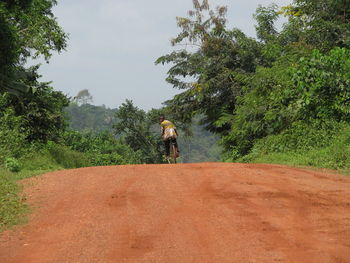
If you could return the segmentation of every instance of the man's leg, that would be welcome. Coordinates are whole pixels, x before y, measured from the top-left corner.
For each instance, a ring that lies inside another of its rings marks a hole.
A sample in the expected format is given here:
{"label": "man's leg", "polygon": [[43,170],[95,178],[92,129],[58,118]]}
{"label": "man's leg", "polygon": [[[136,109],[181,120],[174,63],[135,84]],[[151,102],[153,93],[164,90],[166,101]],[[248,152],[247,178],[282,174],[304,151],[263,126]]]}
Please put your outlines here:
{"label": "man's leg", "polygon": [[164,141],[166,155],[168,158],[170,154],[170,140],[165,140],[167,141]]}

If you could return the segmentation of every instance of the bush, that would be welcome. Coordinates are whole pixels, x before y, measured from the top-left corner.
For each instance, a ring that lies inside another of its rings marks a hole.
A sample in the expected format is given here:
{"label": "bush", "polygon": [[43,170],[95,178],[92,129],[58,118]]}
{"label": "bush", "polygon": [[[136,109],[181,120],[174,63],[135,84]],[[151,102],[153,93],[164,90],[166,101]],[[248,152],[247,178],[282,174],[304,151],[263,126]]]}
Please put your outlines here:
{"label": "bush", "polygon": [[128,164],[134,164],[141,163],[142,157],[142,153],[139,151],[134,151],[131,147],[117,139],[114,136],[107,132],[103,132],[96,134],[91,132],[87,132],[83,133],[76,131],[66,131],[64,138],[64,143],[73,150],[76,151],[85,153],[86,157],[88,158],[92,165],[97,166],[109,165]]}
{"label": "bush", "polygon": [[11,109],[16,117],[20,117],[22,121],[20,127],[26,131],[26,141],[31,142],[40,142],[45,143],[50,140],[56,141],[60,138],[66,127],[66,123],[65,116],[63,111],[65,106],[67,106],[69,101],[67,97],[60,91],[55,91],[45,83],[39,83],[35,82],[28,84],[32,87],[36,87],[34,92],[29,92],[25,94],[25,96],[18,97],[11,94],[6,94],[0,97],[0,112]]}
{"label": "bush", "polygon": [[90,154],[89,157],[90,160],[94,166],[99,166],[118,165],[127,164],[127,161],[123,159],[123,157],[117,154],[102,154],[98,153],[100,154]]}
{"label": "bush", "polygon": [[16,117],[13,110],[8,109],[0,114],[0,150],[1,148],[0,155],[0,163],[5,161],[6,158],[11,157],[18,158],[26,152],[29,145],[25,140],[26,136],[26,132],[21,128],[22,120],[20,117]]}
{"label": "bush", "polygon": [[[291,136],[291,133],[286,133],[284,137],[281,135],[273,136],[260,140],[254,147],[251,153],[239,159],[238,161],[243,162],[276,163],[303,166],[309,166],[340,170],[349,173],[350,171],[350,125],[339,124],[339,130],[334,129],[328,132],[325,130],[316,131],[316,129],[305,129],[304,133],[297,135]],[[327,136],[317,136],[317,134],[329,135]],[[274,141],[272,138],[278,138]],[[297,141],[299,137],[299,142]]]}
{"label": "bush", "polygon": [[55,143],[51,142],[48,142],[47,146],[47,150],[51,156],[54,160],[55,161],[64,168],[77,168],[91,166],[91,161],[90,163],[86,155],[82,153],[74,151],[65,146],[59,145]]}
{"label": "bush", "polygon": [[21,169],[20,165],[17,159],[13,158],[7,158],[5,161],[5,166],[9,171],[14,172],[19,172]]}
{"label": "bush", "polygon": [[340,130],[346,126],[345,124],[329,121],[315,121],[312,123],[308,123],[300,121],[292,124],[291,128],[284,131],[277,135],[271,135],[259,140],[255,143],[251,153],[265,154],[275,152],[298,151],[302,151],[325,147],[329,146],[333,138],[338,135]]}

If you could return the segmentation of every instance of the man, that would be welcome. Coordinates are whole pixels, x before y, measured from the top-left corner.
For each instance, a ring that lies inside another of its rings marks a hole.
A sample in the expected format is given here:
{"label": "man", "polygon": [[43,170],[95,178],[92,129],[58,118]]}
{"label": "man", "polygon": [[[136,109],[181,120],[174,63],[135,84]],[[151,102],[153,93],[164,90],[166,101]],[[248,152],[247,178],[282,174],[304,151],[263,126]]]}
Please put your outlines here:
{"label": "man", "polygon": [[177,158],[179,155],[179,150],[176,139],[178,135],[175,125],[170,121],[166,120],[164,115],[161,115],[159,119],[161,128],[162,139],[164,142],[166,154],[166,158],[170,156],[170,147],[171,143],[174,143],[177,149]]}

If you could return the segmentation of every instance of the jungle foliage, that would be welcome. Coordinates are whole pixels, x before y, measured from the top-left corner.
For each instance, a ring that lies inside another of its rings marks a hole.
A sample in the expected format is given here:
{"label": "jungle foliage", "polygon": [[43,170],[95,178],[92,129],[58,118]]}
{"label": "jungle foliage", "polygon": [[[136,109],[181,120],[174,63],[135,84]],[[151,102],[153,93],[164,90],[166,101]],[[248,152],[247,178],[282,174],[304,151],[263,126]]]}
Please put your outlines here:
{"label": "jungle foliage", "polygon": [[54,51],[60,52],[66,48],[67,35],[59,26],[52,12],[52,7],[56,4],[55,0],[5,0],[0,2],[0,92],[5,91],[9,91],[16,94],[21,94],[30,91],[33,87],[25,83],[26,75],[31,74],[25,69],[24,65],[28,58],[34,58],[42,56],[48,61]]}
{"label": "jungle foliage", "polygon": [[44,57],[48,62],[52,52],[65,50],[67,36],[59,26],[52,12],[52,7],[56,4],[56,0],[2,0],[0,4],[0,205],[0,230],[20,221],[22,213],[26,211],[22,197],[18,194],[19,190],[15,180],[45,171],[63,168],[60,164],[53,161],[52,156],[47,152],[48,141],[59,141],[66,127],[66,123],[63,111],[64,107],[68,105],[69,100],[63,93],[53,90],[49,83],[40,83],[38,72],[39,66],[27,67],[25,65],[29,58]]}
{"label": "jungle foliage", "polygon": [[[190,122],[193,116],[199,113],[204,115],[203,123],[207,129],[219,135],[224,149],[224,159],[228,160],[253,161],[260,156],[272,154],[282,149],[281,153],[288,151],[298,152],[300,155],[330,147],[332,143],[349,131],[346,127],[341,129],[338,127],[349,126],[350,108],[350,9],[349,1],[334,1],[294,0],[290,6],[280,7],[273,4],[267,7],[259,6],[255,14],[257,39],[247,36],[237,28],[229,29],[226,24],[226,7],[210,8],[208,1],[193,0],[194,9],[189,12],[186,18],[178,17],[177,22],[180,32],[172,41],[177,50],[159,58],[155,64],[172,64],[168,74],[167,81],[182,92],[166,102],[167,107],[174,112],[177,120],[181,122]],[[285,16],[288,20],[279,31],[274,27],[279,16]],[[284,143],[293,140],[292,147],[286,147]],[[350,168],[350,163],[343,162],[342,168]],[[296,144],[297,140],[311,142]]]}
{"label": "jungle foliage", "polygon": [[110,109],[104,106],[98,106],[86,103],[80,105],[74,101],[69,104],[69,105],[65,110],[67,117],[69,120],[69,127],[73,130],[84,132],[95,132],[112,131],[113,122],[115,117],[116,109]]}

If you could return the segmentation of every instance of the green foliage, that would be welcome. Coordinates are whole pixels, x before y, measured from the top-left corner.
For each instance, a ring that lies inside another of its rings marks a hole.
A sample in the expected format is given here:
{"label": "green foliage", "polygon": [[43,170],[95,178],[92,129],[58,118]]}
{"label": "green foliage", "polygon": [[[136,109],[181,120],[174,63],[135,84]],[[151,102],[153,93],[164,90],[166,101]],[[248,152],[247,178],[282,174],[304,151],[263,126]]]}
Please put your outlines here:
{"label": "green foliage", "polygon": [[295,114],[294,109],[288,106],[295,93],[291,87],[291,82],[287,64],[276,62],[273,67],[269,68],[259,67],[254,75],[245,78],[245,86],[243,90],[244,96],[239,97],[237,101],[237,106],[236,110],[231,118],[225,117],[231,124],[231,130],[224,136],[222,136],[222,144],[227,152],[234,152],[237,157],[248,153],[250,149],[256,140],[264,137],[270,134],[276,134],[287,128],[294,119]]}
{"label": "green foliage", "polygon": [[248,153],[257,140],[269,135],[281,133],[292,125],[297,125],[298,121],[312,122],[319,120],[349,121],[349,102],[350,92],[348,88],[350,83],[349,66],[350,57],[348,50],[336,48],[325,55],[321,55],[318,50],[299,58],[294,55],[288,58],[283,58],[273,63],[273,67],[259,67],[254,75],[245,79],[246,86],[243,96],[239,98],[237,108],[231,121],[232,125],[229,133],[221,138],[227,152],[232,152],[231,158],[237,158]]}
{"label": "green foliage", "polygon": [[108,131],[112,131],[113,122],[116,110],[107,108],[104,106],[98,106],[87,104],[78,105],[77,103],[70,103],[68,107],[65,110],[66,114],[68,115],[70,128],[74,130],[86,132],[91,131],[97,132]]}
{"label": "green foliage", "polygon": [[15,36],[16,43],[19,53],[22,57],[22,59],[31,55],[34,50],[34,57],[42,55],[47,59],[49,59],[51,55],[52,50],[62,51],[66,46],[66,42],[67,36],[59,26],[52,12],[52,7],[57,4],[56,0],[27,0],[23,1],[10,1],[2,2],[0,6],[1,13],[8,26],[11,28],[12,32]]}
{"label": "green foliage", "polygon": [[20,165],[17,159],[13,158],[6,158],[5,161],[5,166],[9,171],[14,172],[16,173],[20,171],[21,169]]}
{"label": "green foliage", "polygon": [[[60,135],[66,126],[62,109],[69,101],[62,93],[54,91],[45,83],[39,83],[38,66],[27,69],[24,66],[29,58],[34,58],[43,55],[47,62],[53,51],[62,51],[66,46],[67,36],[58,25],[56,20],[51,11],[56,2],[55,0],[2,0],[0,5],[0,132],[0,230],[17,223],[22,219],[26,208],[22,198],[18,193],[18,188],[14,180],[26,177],[48,170],[61,168],[52,158],[48,152],[41,149],[46,141],[59,139]],[[13,174],[3,168],[3,164],[10,170],[17,173]],[[72,159],[72,155],[65,157]]]}
{"label": "green foliage", "polygon": [[343,48],[335,48],[327,54],[321,54],[319,50],[314,50],[310,56],[306,57],[302,57],[292,69],[292,77],[296,87],[296,91],[299,95],[294,106],[298,110],[299,118],[310,119],[334,119],[338,121],[350,121],[350,88],[350,50]]}
{"label": "green foliage", "polygon": [[[337,129],[350,121],[350,66],[350,7],[348,1],[317,1],[295,0],[293,4],[279,9],[275,4],[268,7],[259,7],[255,15],[257,22],[256,28],[258,40],[248,38],[237,29],[227,30],[225,17],[226,9],[218,7],[216,12],[211,10],[207,1],[194,1],[194,10],[189,12],[189,18],[178,18],[178,25],[182,32],[172,41],[173,45],[189,44],[193,46],[190,50],[180,49],[158,59],[156,63],[173,63],[166,80],[176,88],[185,90],[166,103],[167,109],[174,114],[175,120],[189,123],[195,114],[202,113],[205,117],[202,123],[221,137],[221,143],[224,148],[224,160],[255,160],[266,152],[273,154],[282,154],[286,152],[301,153],[310,153],[317,150],[330,152],[331,146],[324,142],[341,135]],[[275,21],[282,14],[290,18],[279,33],[275,27]],[[332,156],[338,156],[335,151]]]}
{"label": "green foliage", "polygon": [[[48,151],[45,146],[41,146],[41,148],[37,147],[35,151],[28,152],[27,154],[20,159],[22,169],[17,175],[17,179],[26,178],[45,173],[46,172],[63,169],[63,165],[59,164],[55,159]],[[67,159],[71,156],[66,156]],[[75,166],[71,168],[76,168]]]}
{"label": "green foliage", "polygon": [[60,165],[64,168],[76,168],[89,166],[91,165],[87,157],[82,153],[77,152],[72,150],[65,146],[59,145],[55,143],[51,142],[50,141],[47,145],[47,150],[55,162]]}
{"label": "green foliage", "polygon": [[[24,154],[26,150],[26,132],[21,126],[22,122],[22,118],[14,116],[14,113],[12,109],[7,109],[0,113],[0,149],[1,147],[0,156],[0,163],[2,163],[6,158],[11,157],[17,158]],[[1,103],[1,94],[0,96],[0,105]]]}
{"label": "green foliage", "polygon": [[65,116],[63,111],[65,106],[67,106],[69,102],[68,98],[61,92],[55,91],[46,83],[39,83],[37,79],[40,77],[37,73],[37,67],[33,67],[31,70],[32,74],[27,76],[23,81],[30,86],[35,88],[35,92],[20,97],[6,93],[0,97],[0,111],[5,111],[9,109],[13,109],[14,115],[21,118],[22,122],[21,127],[27,135],[26,140],[30,142],[37,141],[45,143],[45,142],[50,140],[57,141],[64,130],[66,126]]}
{"label": "green foliage", "polygon": [[19,223],[23,222],[23,215],[27,210],[27,205],[22,201],[24,201],[22,196],[18,194],[20,189],[15,182],[11,179],[11,175],[8,175],[4,172],[0,170],[0,228],[0,232],[6,228]]}
{"label": "green foliage", "polygon": [[177,95],[173,99],[165,102],[177,121],[188,122],[198,113],[204,114],[204,123],[209,130],[219,133],[224,133],[229,129],[229,125],[216,126],[215,123],[222,114],[231,113],[235,109],[237,96],[241,95],[241,78],[243,73],[253,72],[261,60],[261,45],[255,40],[246,36],[238,29],[226,30],[226,7],[219,7],[215,10],[211,10],[206,0],[200,6],[197,1],[193,1],[195,9],[189,12],[189,18],[177,18],[181,31],[177,37],[173,39],[172,44],[176,46],[187,45],[192,46],[191,51],[180,49],[157,59],[156,64],[172,63],[173,65],[168,72],[168,76],[166,80],[176,88],[184,91]]}
{"label": "green foliage", "polygon": [[116,153],[112,154],[114,153],[106,154],[99,153],[97,154],[90,154],[90,159],[95,166],[101,166],[116,165],[131,164],[132,161],[128,160],[127,160],[122,156]]}
{"label": "green foliage", "polygon": [[[295,143],[299,146],[297,150],[293,149],[293,147],[287,146],[285,150],[281,152],[279,142],[283,139],[280,135],[276,142],[272,139],[276,136],[268,137],[261,142],[259,141],[250,154],[245,156],[237,161],[246,162],[273,163],[287,164],[297,166],[309,166],[339,170],[347,174],[350,174],[350,130],[349,125],[343,125],[343,127],[335,133],[335,132],[326,138],[327,140],[315,145],[309,144],[314,140],[318,140],[317,134],[317,130],[313,136],[303,132],[309,137],[304,140],[308,143],[307,147],[303,147],[302,143]],[[288,138],[289,133],[283,137],[294,143],[296,142]],[[322,135],[326,134],[322,131],[321,131]],[[289,143],[284,143],[285,147]]]}
{"label": "green foliage", "polygon": [[[143,163],[143,154],[140,150],[134,151],[124,142],[115,138],[108,133],[112,128],[113,121],[116,122],[115,117],[116,109],[110,109],[103,106],[96,106],[88,104],[79,105],[72,103],[67,107],[66,111],[70,120],[70,126],[74,131],[68,131],[65,135],[65,143],[74,150],[86,153],[91,153],[88,155],[93,165],[106,165],[134,163]],[[217,145],[218,137],[203,129],[203,127],[198,123],[200,119],[196,116],[193,125],[175,122],[180,132],[179,143],[181,150],[181,162],[216,161],[220,159],[221,148]],[[159,128],[158,123],[160,114],[164,114],[171,119],[175,118],[167,108],[163,109],[153,109],[147,112],[148,122],[151,123],[150,130],[160,142],[160,151],[164,151],[159,134]],[[120,137],[120,134],[115,137]]]}
{"label": "green foliage", "polygon": [[80,152],[85,154],[91,164],[97,166],[107,165],[130,164],[136,164],[141,163],[141,152],[133,150],[127,145],[114,137],[108,132],[95,133],[91,132],[82,133],[77,131],[67,131],[64,136],[64,144],[70,147],[72,150]]}
{"label": "green foliage", "polygon": [[278,17],[279,16],[277,10],[278,10],[278,6],[274,4],[268,7],[259,6],[256,11],[256,13],[254,16],[258,24],[255,28],[256,28],[257,38],[265,42],[269,42],[275,40],[278,34],[277,30],[275,28],[274,24]]}
{"label": "green foliage", "polygon": [[301,41],[322,51],[327,51],[336,47],[341,47],[350,48],[350,2],[346,1],[324,0],[326,1],[308,0],[294,0],[293,4],[282,9],[281,13],[283,13],[289,18],[289,22],[286,26],[285,31],[288,33],[285,35],[293,35],[290,39],[296,42]]}
{"label": "green foliage", "polygon": [[18,72],[22,70],[21,66],[26,62],[29,57],[36,57],[43,55],[47,61],[50,57],[52,51],[62,51],[66,46],[66,42],[67,36],[59,26],[52,12],[52,8],[56,4],[56,0],[31,0],[11,1],[0,1],[0,92],[9,91],[16,93],[16,94],[28,91],[28,86],[22,83],[17,78]]}
{"label": "green foliage", "polygon": [[142,155],[142,163],[163,163],[162,151],[163,153],[163,144],[162,144],[159,131],[157,133],[153,130],[155,123],[152,115],[149,114],[133,105],[132,101],[128,100],[121,105],[116,113],[116,121],[114,125],[115,133],[117,136],[121,136],[122,140],[135,151],[140,151]]}
{"label": "green foliage", "polygon": [[280,133],[262,138],[256,142],[250,154],[252,155],[261,154],[266,154],[274,152],[305,151],[324,148],[329,146],[332,140],[337,136],[339,136],[339,131],[344,129],[347,125],[332,121],[319,121],[311,123],[307,123],[299,121],[292,124],[290,128],[285,130]]}

